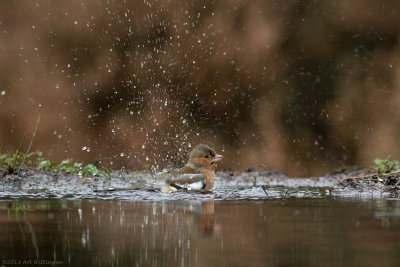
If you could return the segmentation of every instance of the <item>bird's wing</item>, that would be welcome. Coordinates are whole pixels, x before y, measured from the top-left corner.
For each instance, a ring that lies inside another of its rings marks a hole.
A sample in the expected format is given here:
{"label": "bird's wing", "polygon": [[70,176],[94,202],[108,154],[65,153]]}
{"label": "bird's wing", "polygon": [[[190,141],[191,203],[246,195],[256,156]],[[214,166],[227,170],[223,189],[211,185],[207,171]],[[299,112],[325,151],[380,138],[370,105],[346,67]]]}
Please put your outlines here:
{"label": "bird's wing", "polygon": [[202,174],[172,174],[171,176],[166,179],[166,183],[171,185],[172,184],[188,184],[196,182],[203,181],[204,179]]}
{"label": "bird's wing", "polygon": [[192,168],[188,166],[185,166],[182,168],[171,171],[169,176],[167,177],[166,178],[166,183],[171,185],[174,184],[180,184],[180,185],[193,183],[196,182],[202,181],[204,180],[203,175],[198,173]]}
{"label": "bird's wing", "polygon": [[183,168],[177,169],[176,169],[170,172],[174,175],[181,174],[196,174],[197,172],[192,168],[188,166],[184,166]]}

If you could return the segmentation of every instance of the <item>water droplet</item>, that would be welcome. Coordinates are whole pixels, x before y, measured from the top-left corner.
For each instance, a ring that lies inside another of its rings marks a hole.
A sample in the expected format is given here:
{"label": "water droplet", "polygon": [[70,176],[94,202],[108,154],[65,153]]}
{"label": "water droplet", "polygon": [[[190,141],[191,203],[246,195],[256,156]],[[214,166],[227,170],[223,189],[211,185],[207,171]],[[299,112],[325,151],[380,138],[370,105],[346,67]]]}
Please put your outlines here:
{"label": "water droplet", "polygon": [[186,123],[186,119],[184,119],[183,118],[182,123]]}
{"label": "water droplet", "polygon": [[3,90],[2,92],[1,90],[1,94],[3,97],[6,93],[7,92]]}
{"label": "water droplet", "polygon": [[149,157],[147,155],[146,157],[146,161],[149,161]]}
{"label": "water droplet", "polygon": [[145,149],[145,144],[143,144],[142,147],[142,149]]}
{"label": "water droplet", "polygon": [[120,153],[120,156],[123,157],[126,155],[124,153]]}
{"label": "water droplet", "polygon": [[192,146],[191,143],[188,143],[188,147],[190,148]]}

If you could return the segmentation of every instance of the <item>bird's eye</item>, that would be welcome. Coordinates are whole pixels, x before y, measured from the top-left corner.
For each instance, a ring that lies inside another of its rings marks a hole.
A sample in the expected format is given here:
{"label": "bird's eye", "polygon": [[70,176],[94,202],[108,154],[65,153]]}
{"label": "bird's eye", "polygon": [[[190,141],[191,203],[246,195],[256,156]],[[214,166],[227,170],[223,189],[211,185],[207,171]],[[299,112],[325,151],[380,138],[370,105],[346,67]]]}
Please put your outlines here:
{"label": "bird's eye", "polygon": [[205,154],[204,158],[208,158],[210,156],[206,155]]}

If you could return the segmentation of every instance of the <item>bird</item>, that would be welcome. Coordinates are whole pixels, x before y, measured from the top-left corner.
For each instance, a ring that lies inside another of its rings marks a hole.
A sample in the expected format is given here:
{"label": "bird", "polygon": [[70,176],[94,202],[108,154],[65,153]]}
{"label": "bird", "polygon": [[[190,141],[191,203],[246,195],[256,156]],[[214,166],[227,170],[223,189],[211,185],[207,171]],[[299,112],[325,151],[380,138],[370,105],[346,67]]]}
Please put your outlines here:
{"label": "bird", "polygon": [[214,185],[214,178],[215,170],[217,165],[216,162],[221,161],[224,157],[216,153],[215,150],[204,144],[200,144],[191,151],[188,161],[184,167],[170,171],[166,176],[166,182],[161,189],[162,192],[175,192],[179,190],[190,190],[202,192],[207,192],[211,191]]}

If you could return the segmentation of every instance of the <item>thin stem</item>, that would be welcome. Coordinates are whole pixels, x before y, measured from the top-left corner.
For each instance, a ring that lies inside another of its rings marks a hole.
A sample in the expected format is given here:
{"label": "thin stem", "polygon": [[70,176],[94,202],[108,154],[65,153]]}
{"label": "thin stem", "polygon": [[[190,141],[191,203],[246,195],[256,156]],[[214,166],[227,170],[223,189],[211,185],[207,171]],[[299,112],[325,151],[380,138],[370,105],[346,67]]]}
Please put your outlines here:
{"label": "thin stem", "polygon": [[34,132],[30,143],[26,153],[25,154],[20,166],[18,170],[18,172],[20,171],[25,161],[27,156],[30,151],[32,145],[37,131],[40,120],[40,117],[38,117],[38,118]]}
{"label": "thin stem", "polygon": [[21,150],[23,144],[25,139],[26,135],[24,135],[19,146],[17,152],[16,150],[16,154],[13,162],[11,166],[11,169],[13,169],[15,165]]}

